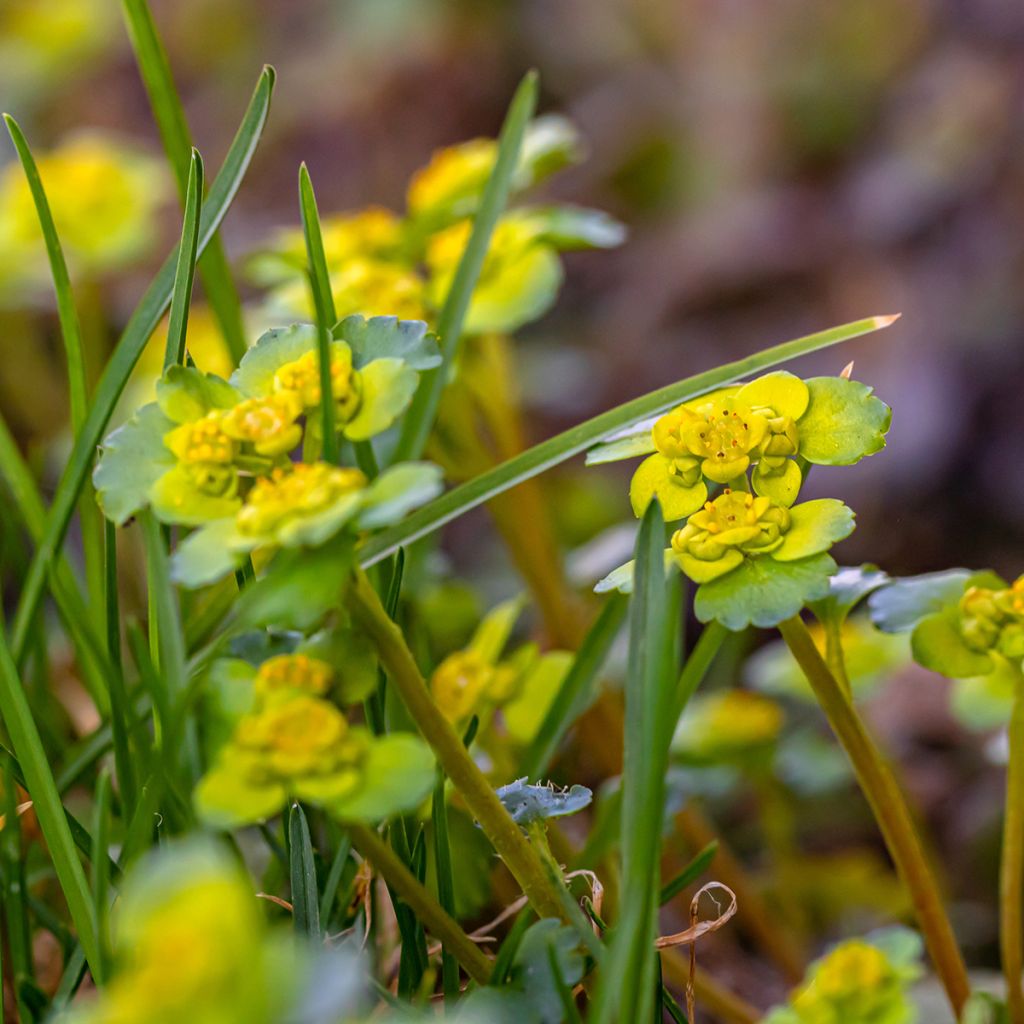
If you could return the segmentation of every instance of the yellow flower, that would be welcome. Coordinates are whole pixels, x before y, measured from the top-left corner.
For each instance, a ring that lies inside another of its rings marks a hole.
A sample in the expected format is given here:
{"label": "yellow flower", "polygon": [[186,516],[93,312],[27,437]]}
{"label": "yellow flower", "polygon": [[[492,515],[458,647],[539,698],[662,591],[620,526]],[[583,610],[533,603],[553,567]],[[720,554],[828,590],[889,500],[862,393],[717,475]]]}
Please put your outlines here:
{"label": "yellow flower", "polygon": [[283,691],[294,690],[321,697],[330,686],[334,675],[334,669],[322,660],[303,654],[276,655],[262,663],[257,672],[254,685],[256,696],[263,699]]}
{"label": "yellow flower", "polygon": [[723,398],[690,408],[684,405],[660,418],[654,425],[652,432],[656,450],[672,462],[671,472],[679,476],[686,487],[694,486],[702,474],[710,480],[724,485],[744,473],[751,463],[751,453],[755,452],[767,433],[768,423],[765,416],[730,398]]}
{"label": "yellow flower", "polygon": [[458,722],[468,717],[488,691],[495,672],[494,666],[488,662],[476,651],[469,649],[455,652],[443,660],[431,677],[430,687],[436,702],[446,717],[453,722]]}
{"label": "yellow flower", "polygon": [[304,543],[313,543],[322,530],[331,535],[339,522],[349,517],[354,511],[367,480],[359,469],[337,467],[321,462],[313,464],[298,464],[275,468],[269,476],[257,479],[236,516],[236,525],[240,534],[264,543],[276,543],[288,546]]}
{"label": "yellow flower", "polygon": [[240,721],[233,742],[255,773],[295,778],[313,775],[333,775],[341,768],[352,768],[352,783],[356,779],[355,767],[361,750],[359,744],[345,743],[350,728],[343,714],[329,702],[310,696],[301,695],[272,705]]}
{"label": "yellow flower", "polygon": [[716,562],[731,552],[766,552],[778,546],[791,521],[791,514],[786,508],[774,505],[769,497],[757,497],[745,491],[733,491],[727,488],[721,496],[706,503],[703,509],[691,516],[686,526],[674,533],[671,542],[672,550],[678,555],[684,555],[701,561]]}
{"label": "yellow flower", "polygon": [[467,199],[474,200],[489,178],[496,160],[497,146],[493,139],[477,138],[458,145],[436,151],[427,166],[416,172],[410,180],[407,196],[407,203],[410,214],[415,215],[449,210]]}
{"label": "yellow flower", "polygon": [[221,417],[221,428],[228,437],[253,444],[257,454],[271,457],[283,454],[295,448],[302,439],[302,427],[296,421],[303,411],[299,395],[290,391],[282,391],[270,396],[246,399]]}
{"label": "yellow flower", "polygon": [[689,711],[681,720],[672,744],[675,753],[701,760],[723,759],[770,744],[778,737],[784,722],[783,711],[776,702],[759,694],[744,690],[730,690],[693,700]]}
{"label": "yellow flower", "polygon": [[[36,158],[59,236],[72,267],[87,273],[102,272],[129,264],[145,253],[157,236],[157,210],[170,191],[162,163],[96,134],[77,136],[50,153]],[[4,242],[36,256],[23,272],[31,275],[46,264],[34,203],[20,166],[11,162],[0,176],[0,223],[6,224]]]}
{"label": "yellow flower", "polygon": [[183,424],[170,431],[165,437],[165,444],[181,462],[191,464],[230,464],[238,453],[238,443],[225,431],[224,413],[218,409],[196,421]]}
{"label": "yellow flower", "polygon": [[961,633],[967,646],[980,653],[996,650],[1008,658],[1017,659],[1024,657],[1024,576],[1020,576],[1010,587],[998,590],[979,586],[972,586],[967,589],[959,603]]}
{"label": "yellow flower", "polygon": [[[274,375],[274,388],[276,392],[286,392],[294,395],[303,409],[312,409],[320,403],[321,393],[319,359],[317,351],[309,351],[298,359],[280,366]],[[353,370],[351,352],[348,347],[335,345],[332,350],[331,369],[332,395],[346,419],[354,412],[359,403],[358,376]]]}

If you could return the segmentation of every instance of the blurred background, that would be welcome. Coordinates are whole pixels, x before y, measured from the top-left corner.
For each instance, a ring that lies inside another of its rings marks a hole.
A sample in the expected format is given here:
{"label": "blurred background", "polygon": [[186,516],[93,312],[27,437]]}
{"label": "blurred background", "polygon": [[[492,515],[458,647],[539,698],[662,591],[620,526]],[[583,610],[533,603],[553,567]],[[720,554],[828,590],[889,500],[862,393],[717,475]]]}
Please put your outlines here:
{"label": "blurred background", "polygon": [[[263,62],[275,65],[278,81],[269,127],[222,232],[233,264],[297,221],[296,175],[300,159],[309,163],[323,214],[377,203],[401,211],[408,177],[439,147],[497,131],[515,84],[531,66],[541,72],[542,111],[568,115],[586,139],[589,158],[544,185],[547,195],[607,210],[628,226],[629,240],[616,250],[568,254],[566,285],[554,311],[519,334],[516,351],[534,441],[636,395],[776,342],[871,314],[903,313],[891,329],[794,364],[797,373],[837,373],[846,362],[895,409],[887,450],[851,469],[816,469],[808,490],[839,495],[859,513],[859,530],[836,554],[849,565],[868,559],[899,575],[967,564],[1017,576],[1024,564],[1024,6],[1015,0],[600,0],[153,0],[153,8],[210,179],[226,150]],[[38,156],[61,147],[99,139],[122,148],[142,184],[141,214],[124,237],[81,238],[77,288],[96,370],[179,228],[175,195],[117,6],[112,0],[3,0],[0,10],[0,104],[18,118]],[[919,670],[905,670],[871,705],[885,741],[904,760],[912,789],[961,888],[959,920],[974,959],[992,954],[992,885],[998,819],[999,769],[948,715],[945,686]],[[66,451],[67,400],[50,290],[24,284],[2,243],[15,216],[0,205],[0,412],[50,488]],[[559,489],[558,527],[568,548],[628,520],[628,464],[584,472],[579,461],[544,482]],[[481,513],[459,524],[449,545],[458,564],[507,594],[490,524]],[[20,173],[6,138],[0,144],[0,173]]]}

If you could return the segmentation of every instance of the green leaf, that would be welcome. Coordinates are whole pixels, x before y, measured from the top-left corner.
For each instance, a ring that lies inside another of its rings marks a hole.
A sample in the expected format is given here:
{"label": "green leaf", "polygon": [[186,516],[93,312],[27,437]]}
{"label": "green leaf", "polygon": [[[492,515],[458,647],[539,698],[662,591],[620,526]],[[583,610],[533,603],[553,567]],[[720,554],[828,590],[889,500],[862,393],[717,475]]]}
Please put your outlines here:
{"label": "green leaf", "polygon": [[758,378],[742,386],[735,395],[735,400],[746,405],[771,408],[776,414],[798,420],[806,413],[810,398],[808,385],[798,377],[786,371],[777,371]]}
{"label": "green leaf", "polygon": [[91,969],[101,983],[104,976],[92,896],[41,739],[29,705],[26,692],[6,640],[0,634],[0,713],[24,775],[24,780],[65,900],[80,941]]}
{"label": "green leaf", "polygon": [[878,398],[873,397],[873,388],[862,383],[839,377],[817,377],[806,382],[810,392],[810,405],[798,422],[800,455],[811,463],[829,465],[849,465],[882,449],[891,420],[891,410]]}
{"label": "green leaf", "polygon": [[[545,918],[532,925],[524,935],[513,963],[511,984],[524,992],[539,1024],[561,1024],[565,1019],[562,999],[559,993],[560,982],[570,989],[580,981],[583,975],[584,963],[582,954],[578,951],[579,939],[574,928],[564,925],[554,918]],[[554,962],[549,951],[553,951]]]}
{"label": "green leaf", "polygon": [[605,412],[533,447],[448,492],[408,517],[400,524],[371,538],[360,549],[360,564],[366,568],[516,485],[566,461],[630,426],[722,385],[809,352],[816,351],[888,326],[893,320],[888,317],[872,317],[784,343],[667,386]]}
{"label": "green leaf", "polygon": [[792,562],[829,550],[834,543],[850,535],[855,527],[854,512],[837,499],[815,499],[796,506],[790,510],[791,522],[789,530],[784,534],[781,546],[772,552],[771,557],[782,562]]}
{"label": "green leaf", "polygon": [[428,332],[427,325],[421,321],[400,320],[392,316],[377,316],[367,319],[357,314],[342,319],[332,330],[333,338],[345,341],[351,348],[353,355],[353,364],[357,369],[377,359],[386,358],[400,359],[415,370],[431,369],[441,364],[441,355],[435,335]]}
{"label": "green leaf", "polygon": [[534,658],[524,671],[515,698],[502,706],[502,715],[509,738],[517,744],[525,744],[531,741],[545,718],[552,702],[560,691],[573,663],[573,654],[568,651],[550,651]]}
{"label": "green leaf", "polygon": [[435,497],[443,490],[443,473],[439,466],[425,462],[401,463],[388,469],[370,483],[364,494],[363,507],[357,523],[361,529],[373,529],[391,525],[399,521],[409,512]]}
{"label": "green leaf", "polygon": [[263,333],[252,348],[248,350],[230,379],[230,383],[247,397],[270,395],[274,389],[274,376],[281,367],[300,358],[317,347],[316,328],[308,324],[293,324],[287,327],[273,328]]}
{"label": "green leaf", "polygon": [[529,784],[524,777],[497,789],[496,793],[515,823],[524,826],[545,819],[571,815],[590,805],[593,797],[592,791],[582,785],[573,785],[564,791],[550,784],[543,785]]}
{"label": "green leaf", "polygon": [[736,549],[728,549],[719,558],[712,561],[701,560],[685,552],[674,554],[674,559],[686,575],[694,582],[701,584],[708,583],[730,573],[744,562],[743,553]]}
{"label": "green leaf", "polygon": [[842,567],[830,578],[829,595],[821,601],[814,604],[813,611],[820,621],[835,620],[841,625],[853,609],[864,599],[883,586],[890,582],[890,577],[876,566],[871,564],[865,564],[858,567]]}
{"label": "green leaf", "polygon": [[[175,174],[181,197],[187,196],[192,140],[181,101],[176,91],[169,63],[158,36],[146,0],[123,0],[123,8],[131,41],[164,147]],[[220,238],[215,236],[210,241],[199,265],[206,297],[217,319],[234,361],[238,361],[246,350],[246,337],[240,300],[232,279],[230,267]]]}
{"label": "green leaf", "polygon": [[1019,683],[1019,672],[1003,659],[995,659],[994,670],[985,675],[958,679],[950,694],[950,708],[956,718],[969,729],[986,731],[1006,726],[1010,720],[1014,701]]}
{"label": "green leaf", "polygon": [[904,632],[910,630],[925,617],[959,602],[973,573],[966,569],[952,569],[945,571],[893,580],[887,585],[875,591],[869,598],[869,607],[872,620],[877,627],[886,632]]}
{"label": "green leaf", "polygon": [[338,678],[331,692],[342,705],[359,703],[375,690],[378,680],[378,659],[375,646],[365,632],[351,625],[337,625],[328,631],[317,634],[296,647],[296,652],[320,658],[337,668]]}
{"label": "green leaf", "polygon": [[515,216],[535,227],[539,237],[560,251],[578,249],[613,248],[620,245],[625,241],[627,233],[623,224],[603,211],[570,205],[558,205],[531,207],[515,211]]}
{"label": "green leaf", "polygon": [[239,599],[237,607],[238,623],[249,627],[274,626],[285,629],[309,630],[319,623],[330,609],[338,606],[346,576],[351,568],[353,554],[351,541],[343,536],[316,550],[281,550],[275,557],[266,575],[255,583],[246,587]]}
{"label": "green leaf", "polygon": [[272,818],[282,810],[287,796],[284,786],[277,783],[257,785],[251,783],[229,762],[222,762],[201,778],[193,792],[193,801],[197,815],[203,823],[212,828],[227,831]]}
{"label": "green leaf", "polygon": [[441,395],[447,381],[449,369],[458,355],[464,321],[486,257],[495,226],[507,202],[517,169],[524,138],[536,104],[538,86],[536,73],[530,72],[517,89],[501,132],[495,165],[483,193],[474,220],[471,234],[438,317],[437,330],[442,352],[442,365],[423,373],[417,391],[403,425],[393,461],[399,462],[420,458],[434,424]]}
{"label": "green leaf", "polygon": [[233,517],[210,522],[189,534],[176,548],[171,559],[171,577],[174,582],[187,588],[193,589],[214,583],[241,566],[246,556],[243,552],[233,549],[232,544],[238,537]]}
{"label": "green leaf", "polygon": [[[168,306],[173,286],[176,257],[173,253],[165,262],[130,319],[98,384],[85,422],[76,436],[74,445],[57,488],[43,538],[35,554],[24,582],[12,629],[12,653],[17,664],[25,657],[32,624],[42,598],[49,570],[65,537],[79,494],[87,479],[97,447],[118,399],[137,361]],[[198,251],[204,250],[214,235],[238,189],[251,160],[268,114],[275,73],[265,67],[241,126],[203,208]]]}
{"label": "green leaf", "polygon": [[141,407],[128,422],[108,436],[104,443],[93,476],[97,497],[105,515],[116,524],[122,525],[132,516],[148,505],[150,489],[176,462],[175,457],[164,444],[164,437],[175,425],[165,416],[155,402]]}
{"label": "green leaf", "polygon": [[606,443],[598,445],[587,452],[585,459],[585,466],[598,465],[647,455],[653,453],[656,449],[650,429],[640,433],[610,441]]}
{"label": "green leaf", "polygon": [[923,666],[949,678],[956,679],[985,675],[993,671],[996,661],[990,654],[977,652],[966,645],[959,627],[959,614],[956,606],[949,606],[920,620],[914,628],[911,637],[911,647],[915,660]]}
{"label": "green leaf", "polygon": [[614,595],[608,599],[580,646],[569,671],[547,709],[543,719],[521,759],[520,769],[528,779],[535,780],[545,773],[561,741],[573,723],[596,695],[599,674],[625,619],[628,603],[622,596]]}
{"label": "green leaf", "polygon": [[691,487],[683,486],[670,472],[671,463],[663,455],[656,453],[644,460],[636,470],[630,483],[630,498],[634,514],[639,518],[655,497],[660,504],[667,523],[685,518],[700,509],[708,497],[707,486],[701,478]]}
{"label": "green leaf", "polygon": [[149,493],[150,504],[154,512],[163,523],[190,526],[197,526],[231,517],[239,510],[242,504],[241,499],[231,496],[219,496],[207,494],[196,486],[193,478],[185,467],[176,465],[161,476],[151,487]]}
{"label": "green leaf", "polygon": [[730,630],[739,631],[751,625],[767,629],[799,613],[809,602],[823,598],[828,592],[829,578],[836,570],[836,564],[828,554],[818,554],[811,557],[791,562],[779,562],[771,557],[746,558],[736,570],[712,582],[701,585],[695,596],[694,607],[697,618],[702,622],[719,621]]}
{"label": "green leaf", "polygon": [[328,809],[343,822],[375,823],[401,813],[415,811],[431,792],[434,783],[435,761],[430,749],[419,737],[406,733],[394,733],[373,739],[362,768],[363,775],[359,787],[347,796],[332,802]]}
{"label": "green leaf", "polygon": [[184,364],[186,351],[186,329],[194,282],[203,187],[203,162],[197,150],[192,149],[190,158],[185,200],[185,207],[181,238],[178,251],[169,315],[167,338],[163,365],[165,370],[169,367]]}
{"label": "green leaf", "polygon": [[196,421],[215,409],[230,409],[242,398],[233,386],[214,374],[204,372],[193,366],[172,365],[168,368],[156,385],[157,404],[166,417],[175,423],[181,424]]}
{"label": "green leaf", "polygon": [[[562,265],[554,249],[539,242],[534,242],[514,251],[493,256],[497,265],[493,268],[486,265],[472,296],[462,329],[467,334],[512,333],[540,318],[554,305],[564,277]],[[451,278],[447,273],[432,280],[429,291],[432,295],[448,291]]]}
{"label": "green leaf", "polygon": [[357,413],[343,428],[344,435],[353,440],[366,440],[388,429],[408,406],[416,390],[418,375],[410,366],[396,358],[382,358],[369,363],[359,371],[361,388],[360,402]]}
{"label": "green leaf", "polygon": [[288,820],[289,842],[289,868],[293,913],[293,924],[296,935],[317,939],[321,937],[317,879],[313,848],[308,823],[300,803],[292,803]]}

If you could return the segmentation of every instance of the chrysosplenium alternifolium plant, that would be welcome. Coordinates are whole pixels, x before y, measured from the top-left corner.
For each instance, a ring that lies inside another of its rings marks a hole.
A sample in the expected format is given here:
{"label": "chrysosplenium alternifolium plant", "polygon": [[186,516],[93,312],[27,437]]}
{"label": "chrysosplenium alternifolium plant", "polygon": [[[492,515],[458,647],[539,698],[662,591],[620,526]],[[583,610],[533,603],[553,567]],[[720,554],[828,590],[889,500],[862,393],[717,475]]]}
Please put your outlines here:
{"label": "chrysosplenium alternifolium plant", "polygon": [[[587,460],[591,465],[646,454],[632,479],[629,496],[638,517],[656,497],[667,522],[686,520],[673,534],[665,559],[699,585],[694,606],[701,621],[716,619],[733,630],[749,625],[772,626],[798,613],[808,602],[825,597],[836,564],[826,552],[854,529],[854,513],[836,498],[796,503],[809,465],[850,465],[882,449],[892,413],[866,385],[840,377],[819,377],[804,381],[783,370],[683,403],[640,432],[632,431],[593,450]],[[632,564],[617,569],[598,585],[598,590],[631,587]]]}

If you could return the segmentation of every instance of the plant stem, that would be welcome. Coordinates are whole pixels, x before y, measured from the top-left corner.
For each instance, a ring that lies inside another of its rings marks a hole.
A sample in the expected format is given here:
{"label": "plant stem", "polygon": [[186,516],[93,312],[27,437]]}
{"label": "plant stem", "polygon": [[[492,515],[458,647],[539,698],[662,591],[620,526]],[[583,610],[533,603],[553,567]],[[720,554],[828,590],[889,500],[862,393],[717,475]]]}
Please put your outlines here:
{"label": "plant stem", "polygon": [[446,773],[461,794],[466,804],[540,916],[565,919],[561,901],[537,853],[508,813],[492,787],[467,751],[461,739],[435,703],[398,626],[389,617],[370,581],[362,570],[356,569],[349,591],[349,606],[354,619],[364,628],[376,645],[382,661],[409,712]]}
{"label": "plant stem", "polygon": [[824,627],[826,644],[825,659],[827,666],[841,686],[847,698],[852,698],[852,691],[846,668],[845,658],[842,643],[842,629],[843,623],[837,615],[830,615],[825,618]]}
{"label": "plant stem", "polygon": [[1000,937],[1002,964],[1007,988],[1007,1004],[1011,1024],[1024,1024],[1024,990],[1021,985],[1024,968],[1024,928],[1022,924],[1022,903],[1024,899],[1024,678],[1018,676],[1009,732],[1009,752],[1000,876]]}
{"label": "plant stem", "polygon": [[780,632],[808,680],[834,731],[853,765],[861,788],[870,805],[892,858],[904,883],[908,888],[923,936],[934,966],[958,1019],[971,992],[966,969],[931,868],[928,863],[905,801],[889,767],[842,688],[822,658],[801,618],[796,616],[779,624]]}
{"label": "plant stem", "polygon": [[493,964],[462,930],[454,919],[448,915],[426,888],[415,878],[391,849],[372,828],[364,825],[346,825],[355,848],[375,866],[387,883],[404,901],[428,930],[443,943],[444,948],[456,957],[473,980],[480,984],[487,984]]}

